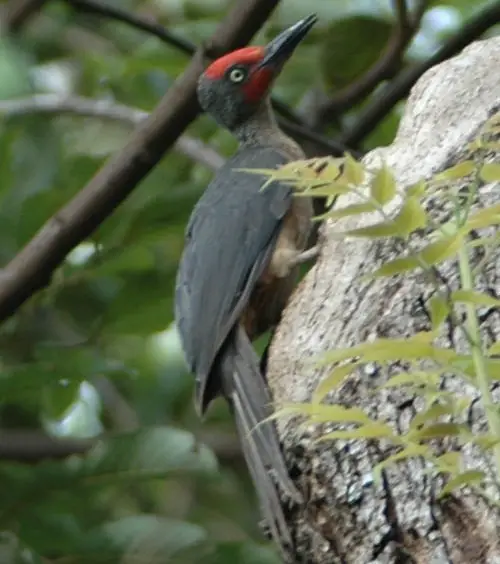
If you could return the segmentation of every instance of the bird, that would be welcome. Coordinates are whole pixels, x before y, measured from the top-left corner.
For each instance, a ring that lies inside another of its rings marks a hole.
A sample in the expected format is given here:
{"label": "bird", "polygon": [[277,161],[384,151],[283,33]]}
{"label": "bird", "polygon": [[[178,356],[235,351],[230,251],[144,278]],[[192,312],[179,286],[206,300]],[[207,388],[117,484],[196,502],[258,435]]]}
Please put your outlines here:
{"label": "bird", "polygon": [[175,293],[175,321],[188,367],[195,376],[195,402],[200,416],[204,415],[210,403],[218,396],[223,396],[228,402],[235,419],[244,455],[258,498],[264,518],[275,541],[282,547],[292,545],[281,499],[280,491],[299,504],[303,497],[289,475],[274,422],[268,418],[272,413],[272,398],[251,341],[277,325],[296,284],[299,264],[306,248],[311,229],[312,205],[309,198],[294,198],[292,187],[282,182],[274,181],[264,189],[265,176],[248,171],[252,169],[274,169],[305,157],[302,148],[280,129],[270,103],[270,92],[274,82],[298,45],[317,21],[316,15],[312,14],[283,31],[265,46],[250,46],[233,51],[217,59],[207,67],[198,80],[197,93],[199,104],[221,126],[233,134],[239,143],[236,153],[219,169],[193,209],[186,228],[184,246],[177,273]]}

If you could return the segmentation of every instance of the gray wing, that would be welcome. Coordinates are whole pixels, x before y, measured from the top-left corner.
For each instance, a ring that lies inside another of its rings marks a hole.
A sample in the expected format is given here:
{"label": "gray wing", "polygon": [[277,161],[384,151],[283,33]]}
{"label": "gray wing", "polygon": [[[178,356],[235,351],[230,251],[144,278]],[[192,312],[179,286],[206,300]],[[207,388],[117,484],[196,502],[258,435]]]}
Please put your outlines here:
{"label": "gray wing", "polygon": [[185,248],[181,260],[177,277],[175,302],[176,306],[176,319],[187,361],[192,372],[197,375],[199,388],[202,396],[214,360],[228,334],[243,312],[254,286],[268,263],[275,245],[284,217],[290,206],[292,196],[290,187],[276,182],[261,191],[266,177],[237,170],[244,168],[275,168],[291,160],[274,149],[260,147],[245,150],[244,154],[238,153],[221,168],[195,207],[187,228]]}

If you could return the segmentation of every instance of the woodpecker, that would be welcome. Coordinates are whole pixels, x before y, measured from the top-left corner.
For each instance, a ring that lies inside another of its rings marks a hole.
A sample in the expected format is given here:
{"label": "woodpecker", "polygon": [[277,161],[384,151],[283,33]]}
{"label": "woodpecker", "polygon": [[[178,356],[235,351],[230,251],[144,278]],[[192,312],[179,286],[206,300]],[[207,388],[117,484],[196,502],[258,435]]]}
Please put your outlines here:
{"label": "woodpecker", "polygon": [[280,130],[270,107],[270,88],[291,54],[317,20],[316,15],[310,15],[281,33],[265,47],[246,47],[223,56],[211,64],[200,77],[197,90],[200,106],[236,137],[240,144],[237,152],[217,173],[194,208],[186,229],[184,249],[177,274],[175,304],[176,322],[188,366],[196,376],[195,401],[201,416],[213,399],[222,394],[229,403],[239,432],[245,458],[258,495],[265,519],[275,540],[282,546],[291,542],[275,480],[295,500],[300,501],[300,494],[289,476],[274,423],[266,419],[271,413],[271,396],[251,342],[276,325],[295,285],[300,257],[306,246],[311,227],[312,205],[308,198],[293,198],[292,187],[276,181],[262,190],[266,177],[242,169],[272,169],[305,157],[300,147]]}

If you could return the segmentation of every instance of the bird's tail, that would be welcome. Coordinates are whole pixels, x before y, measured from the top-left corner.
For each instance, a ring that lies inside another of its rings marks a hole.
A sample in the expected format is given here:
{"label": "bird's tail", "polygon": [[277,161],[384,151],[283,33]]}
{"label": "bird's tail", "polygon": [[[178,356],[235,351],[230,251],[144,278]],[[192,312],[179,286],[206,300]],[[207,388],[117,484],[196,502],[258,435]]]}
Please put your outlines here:
{"label": "bird's tail", "polygon": [[270,394],[259,366],[259,360],[248,337],[242,328],[237,326],[230,337],[221,359],[220,367],[224,394],[232,406],[246,462],[253,480],[264,515],[273,536],[282,543],[290,544],[290,537],[284,516],[279,494],[270,472],[274,471],[275,477],[286,492],[296,500],[300,500],[301,496],[289,476],[281,449],[275,425],[272,421],[262,422],[272,414]]}

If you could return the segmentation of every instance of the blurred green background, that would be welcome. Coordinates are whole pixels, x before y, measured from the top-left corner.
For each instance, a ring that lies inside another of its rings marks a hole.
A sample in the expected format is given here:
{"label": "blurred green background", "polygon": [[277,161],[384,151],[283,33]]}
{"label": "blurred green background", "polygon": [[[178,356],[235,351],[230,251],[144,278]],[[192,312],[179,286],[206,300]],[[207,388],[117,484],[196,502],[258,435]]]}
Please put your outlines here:
{"label": "blurred green background", "polygon": [[[258,531],[259,514],[226,404],[218,400],[203,424],[195,414],[192,401],[193,381],[186,371],[173,321],[173,287],[187,217],[214,171],[173,150],[93,237],[75,249],[55,275],[50,287],[38,294],[0,328],[0,563],[132,563],[197,562],[254,564],[279,562],[272,549]],[[41,113],[28,102],[35,95],[51,95],[54,100],[77,96],[150,111],[188,63],[189,57],[155,38],[120,23],[77,12],[64,1],[51,1],[16,34],[0,37],[0,264],[6,264],[60,206],[71,199],[90,179],[109,156],[119,150],[134,128],[130,122],[56,112]],[[284,0],[254,42],[265,42],[283,27],[314,11],[321,21],[297,51],[274,89],[276,96],[300,112],[358,77],[378,57],[391,31],[393,20],[390,1],[366,0]],[[106,0],[110,3],[158,22],[195,44],[207,39],[233,2],[226,0]],[[431,3],[404,63],[410,65],[429,56],[487,1],[451,0]],[[236,148],[233,139],[203,115],[187,132],[225,157]],[[402,110],[400,103],[363,143],[363,149],[391,143]],[[361,103],[324,130],[332,137],[357,119]],[[106,437],[86,454],[53,459],[51,455],[85,451],[98,435]]]}

